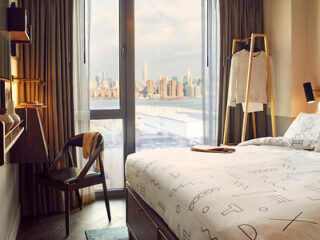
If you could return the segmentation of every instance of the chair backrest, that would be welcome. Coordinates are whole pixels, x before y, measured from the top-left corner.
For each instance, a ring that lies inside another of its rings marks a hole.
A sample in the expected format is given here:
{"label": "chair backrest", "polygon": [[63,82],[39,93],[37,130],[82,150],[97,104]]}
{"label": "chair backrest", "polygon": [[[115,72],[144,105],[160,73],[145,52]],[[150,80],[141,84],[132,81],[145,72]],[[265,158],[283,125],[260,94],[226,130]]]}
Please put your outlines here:
{"label": "chair backrest", "polygon": [[[60,160],[67,153],[68,157],[69,166],[75,166],[73,157],[71,156],[74,154],[70,154],[70,150],[69,147],[83,147],[83,142],[84,134],[79,134],[68,139],[63,148],[59,153],[53,162],[49,167],[47,170],[50,171],[55,169],[57,164]],[[92,157],[89,158],[87,163],[82,170],[78,178],[83,178],[93,164],[96,160],[99,162],[101,174],[104,171],[103,166],[103,162],[101,158],[101,153],[104,149],[104,142],[103,138],[101,134],[99,134],[96,148],[96,152],[94,153]]]}
{"label": "chair backrest", "polygon": [[[84,134],[81,134],[73,136],[68,139],[67,144],[68,146],[83,147],[83,142]],[[101,134],[100,133],[98,138],[97,145],[97,146],[102,145],[103,145],[103,138]]]}
{"label": "chair backrest", "polygon": [[[102,135],[100,133],[98,137],[97,146],[95,147],[99,148],[98,155],[94,156],[91,160],[91,158],[89,158],[87,163],[86,164],[82,169],[80,174],[77,179],[78,180],[83,180],[84,177],[95,161],[97,161],[99,162],[100,170],[101,174],[104,170],[103,164],[100,153],[103,151],[104,147],[104,140]],[[69,138],[69,139],[67,143],[67,148],[70,147],[83,147],[83,142],[84,134],[80,134]]]}
{"label": "chair backrest", "polygon": [[[83,147],[83,144],[84,134],[78,134],[80,135],[76,135],[69,138],[65,146],[66,151],[68,152],[70,158],[69,147]],[[102,135],[99,133],[96,149],[97,148],[101,147],[99,148],[101,149],[100,152],[104,150],[104,141]],[[71,164],[74,165],[73,159],[71,157]]]}

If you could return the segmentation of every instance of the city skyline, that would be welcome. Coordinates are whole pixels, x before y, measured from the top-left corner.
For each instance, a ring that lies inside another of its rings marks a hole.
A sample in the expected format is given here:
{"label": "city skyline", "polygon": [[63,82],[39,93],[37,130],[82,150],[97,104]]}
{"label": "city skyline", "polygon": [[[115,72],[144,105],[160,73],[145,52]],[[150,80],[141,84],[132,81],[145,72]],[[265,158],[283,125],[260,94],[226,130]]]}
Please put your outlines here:
{"label": "city skyline", "polygon": [[[173,80],[180,81],[181,78],[182,80],[185,78],[190,79],[192,72],[188,68],[180,77],[176,74],[173,74],[170,76],[158,74],[154,74],[158,77],[154,78],[149,78],[149,67],[147,63],[148,62],[144,60],[144,62],[141,76],[135,79],[136,85],[137,83],[139,84],[143,82],[147,83],[146,82],[147,80],[151,80],[158,81],[163,77],[172,78],[169,80]],[[107,78],[119,83],[119,79],[110,77],[109,73],[106,71],[96,71],[92,77],[90,77],[90,83],[96,81],[97,75],[100,75],[101,78],[107,77]],[[193,78],[199,79],[202,77],[198,76],[196,77]]]}
{"label": "city skyline", "polygon": [[[170,79],[168,76],[162,76],[155,80],[148,77],[149,72],[147,64],[145,60],[144,62],[141,79],[136,81],[135,88],[136,94],[136,98],[155,98],[166,99],[190,97],[201,97],[201,79],[192,77],[191,71],[187,70],[184,76],[180,77],[173,76],[172,75]],[[99,98],[99,97],[112,99],[119,98],[119,81],[110,78],[106,72],[96,72],[95,78],[90,80],[90,96],[93,98]]]}

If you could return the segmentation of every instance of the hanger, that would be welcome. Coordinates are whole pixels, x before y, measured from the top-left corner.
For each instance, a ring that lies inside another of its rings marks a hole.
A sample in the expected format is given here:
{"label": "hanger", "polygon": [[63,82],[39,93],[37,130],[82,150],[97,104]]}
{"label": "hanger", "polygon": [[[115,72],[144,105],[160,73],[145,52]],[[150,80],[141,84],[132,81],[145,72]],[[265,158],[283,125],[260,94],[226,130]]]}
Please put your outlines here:
{"label": "hanger", "polygon": [[[244,49],[245,50],[250,52],[250,44],[243,44],[239,49],[238,51],[240,51]],[[254,52],[259,52],[262,50],[255,46],[254,47]]]}
{"label": "hanger", "polygon": [[[238,52],[244,49],[245,50],[249,52],[250,52],[250,42],[246,44],[243,43],[237,52]],[[221,66],[221,68],[224,67],[227,62],[232,59],[232,58],[234,54],[229,55],[227,58],[226,58]],[[255,44],[254,48],[254,52],[260,52],[263,50],[259,49]],[[245,38],[250,41],[251,39],[251,37],[247,37],[249,38]],[[255,56],[261,55],[259,54]]]}

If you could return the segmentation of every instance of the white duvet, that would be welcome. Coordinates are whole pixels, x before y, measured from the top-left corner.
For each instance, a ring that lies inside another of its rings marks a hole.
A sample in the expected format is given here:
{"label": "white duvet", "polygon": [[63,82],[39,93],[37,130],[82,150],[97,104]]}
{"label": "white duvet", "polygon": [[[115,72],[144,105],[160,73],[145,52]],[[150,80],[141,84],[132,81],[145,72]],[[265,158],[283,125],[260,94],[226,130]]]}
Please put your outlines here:
{"label": "white duvet", "polygon": [[312,151],[298,150],[288,147],[247,145],[236,147],[236,152],[229,154],[207,153],[193,152],[188,149],[166,149],[145,151],[129,155],[126,162],[126,178],[132,187],[146,203],[152,207],[162,218],[179,239],[188,240],[236,240],[240,239],[247,240],[313,240],[320,239],[320,153]]}

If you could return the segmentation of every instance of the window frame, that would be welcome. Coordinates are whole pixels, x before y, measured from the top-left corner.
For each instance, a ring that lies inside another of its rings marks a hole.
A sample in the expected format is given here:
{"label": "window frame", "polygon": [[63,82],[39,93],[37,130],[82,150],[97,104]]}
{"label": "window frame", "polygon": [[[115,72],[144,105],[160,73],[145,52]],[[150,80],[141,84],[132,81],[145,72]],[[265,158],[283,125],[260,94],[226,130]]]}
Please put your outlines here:
{"label": "window frame", "polygon": [[[120,109],[90,109],[90,120],[95,120],[122,119],[123,123],[123,154],[124,164],[128,155],[135,152],[135,71],[134,26],[134,0],[119,0],[119,93]],[[125,190],[125,182],[124,183],[124,188],[117,189],[117,188],[110,189],[111,192],[117,192],[120,194],[114,194],[115,196],[120,195],[122,196]],[[97,192],[97,196],[101,195],[99,189]],[[124,172],[124,182],[126,181]]]}

